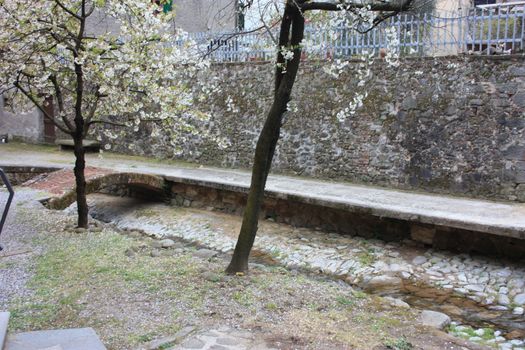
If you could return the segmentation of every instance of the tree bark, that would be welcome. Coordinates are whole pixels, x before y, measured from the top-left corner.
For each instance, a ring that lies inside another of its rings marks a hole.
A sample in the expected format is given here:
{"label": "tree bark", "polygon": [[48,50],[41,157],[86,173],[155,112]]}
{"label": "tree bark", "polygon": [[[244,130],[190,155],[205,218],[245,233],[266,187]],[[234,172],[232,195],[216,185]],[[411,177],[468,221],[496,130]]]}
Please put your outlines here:
{"label": "tree bark", "polygon": [[77,208],[78,217],[77,226],[80,228],[88,228],[88,209],[86,192],[85,169],[85,150],[83,146],[83,137],[78,137],[76,134],[74,137],[74,153],[76,158],[74,171],[76,186]]}
{"label": "tree bark", "polygon": [[275,75],[275,87],[274,100],[260,135],[257,143],[252,171],[251,185],[246,207],[243,216],[242,225],[232,259],[226,270],[227,273],[233,274],[247,271],[249,257],[257,232],[259,215],[264,197],[264,190],[279,137],[283,116],[286,111],[299,66],[301,54],[300,44],[304,35],[304,17],[294,3],[287,3],[285,9],[280,31],[279,48],[285,47],[293,49],[294,58],[286,63],[280,51],[277,60],[278,64]]}
{"label": "tree bark", "polygon": [[[86,194],[85,167],[85,150],[83,146],[83,141],[87,133],[89,126],[86,125],[82,110],[84,87],[84,81],[82,65],[76,62],[74,64],[76,77],[75,116],[74,121],[75,127],[75,131],[72,135],[74,142],[74,153],[76,158],[74,171],[76,183],[77,206],[78,218],[78,228],[88,228],[88,210]],[[80,26],[76,44],[76,51],[73,53],[76,60],[78,57],[78,52],[81,48],[84,35],[86,19],[86,1],[82,0],[81,7]]]}

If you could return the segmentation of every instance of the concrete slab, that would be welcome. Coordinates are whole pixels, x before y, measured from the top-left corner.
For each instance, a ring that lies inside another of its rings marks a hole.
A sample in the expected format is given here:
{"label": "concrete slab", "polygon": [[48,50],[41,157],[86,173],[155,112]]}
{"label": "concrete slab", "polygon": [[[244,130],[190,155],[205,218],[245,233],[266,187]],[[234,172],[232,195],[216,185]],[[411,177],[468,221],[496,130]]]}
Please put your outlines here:
{"label": "concrete slab", "polygon": [[28,332],[16,334],[8,337],[5,350],[106,350],[106,348],[102,343],[95,332],[92,328],[83,328],[81,329],[70,329]]}
{"label": "concrete slab", "polygon": [[[412,222],[436,225],[487,233],[520,239],[525,239],[525,204],[472,199],[389,189],[284,176],[270,175],[267,185],[267,194],[273,197],[292,200],[334,208],[366,213],[380,217],[405,220]],[[87,160],[88,165],[120,171],[159,175],[171,181],[247,193],[250,183],[250,173],[246,171],[202,167],[196,168],[135,160],[125,156],[112,155],[100,160],[97,156],[89,156]],[[11,143],[9,148],[0,147],[0,167],[6,165],[17,166],[73,167],[74,159],[71,155],[36,151],[6,151],[14,147]]]}
{"label": "concrete slab", "polygon": [[8,325],[10,314],[9,312],[0,312],[0,349],[3,349],[3,347],[6,341],[7,335]]}

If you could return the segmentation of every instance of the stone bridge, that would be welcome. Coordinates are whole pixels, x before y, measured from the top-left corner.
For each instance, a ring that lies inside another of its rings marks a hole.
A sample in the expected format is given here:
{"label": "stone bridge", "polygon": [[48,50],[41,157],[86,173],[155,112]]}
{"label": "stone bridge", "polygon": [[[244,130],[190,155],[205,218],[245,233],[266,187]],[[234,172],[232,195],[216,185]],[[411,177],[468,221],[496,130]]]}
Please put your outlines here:
{"label": "stone bridge", "polygon": [[[141,193],[142,197],[158,198],[165,195],[166,184],[163,177],[149,174],[128,172],[117,172],[107,169],[88,167],[86,170],[86,192],[89,194],[103,191],[116,186],[123,186],[137,190]],[[25,183],[28,187],[45,191],[53,195],[47,203],[49,208],[54,209],[64,209],[76,201],[75,180],[72,169],[63,169],[61,170],[39,176]]]}

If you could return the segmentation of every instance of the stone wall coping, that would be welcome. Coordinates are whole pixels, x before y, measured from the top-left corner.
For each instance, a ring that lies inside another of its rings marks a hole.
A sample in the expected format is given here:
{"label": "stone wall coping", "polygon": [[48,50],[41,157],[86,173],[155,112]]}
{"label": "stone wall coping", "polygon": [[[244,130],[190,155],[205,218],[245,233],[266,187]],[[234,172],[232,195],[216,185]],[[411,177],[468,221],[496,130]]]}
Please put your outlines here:
{"label": "stone wall coping", "polygon": [[[387,189],[369,186],[304,179],[282,176],[270,175],[265,192],[268,197],[305,203],[326,207],[360,213],[364,213],[384,218],[396,219],[481,232],[520,239],[525,239],[525,204],[520,204],[471,199],[448,196]],[[211,169],[185,170],[183,176],[164,176],[168,181],[244,193],[248,193],[250,175],[232,171],[226,176],[220,176]]]}
{"label": "stone wall coping", "polygon": [[[476,60],[509,61],[518,60],[525,61],[525,54],[495,55],[477,55],[459,54],[461,55],[437,56],[439,57],[428,56],[418,57],[420,56],[408,57],[401,57],[399,61],[403,62],[405,61],[410,62],[416,61],[451,60],[465,60],[463,59]],[[268,60],[262,61],[232,62],[218,62],[212,63],[212,66],[246,66],[269,65],[274,61]],[[303,60],[301,64],[307,66],[311,64],[327,64],[332,62],[328,60],[314,59],[310,60]],[[356,59],[349,59],[348,62],[353,63],[358,63],[363,61]],[[376,58],[373,63],[380,63],[384,62],[384,59]]]}

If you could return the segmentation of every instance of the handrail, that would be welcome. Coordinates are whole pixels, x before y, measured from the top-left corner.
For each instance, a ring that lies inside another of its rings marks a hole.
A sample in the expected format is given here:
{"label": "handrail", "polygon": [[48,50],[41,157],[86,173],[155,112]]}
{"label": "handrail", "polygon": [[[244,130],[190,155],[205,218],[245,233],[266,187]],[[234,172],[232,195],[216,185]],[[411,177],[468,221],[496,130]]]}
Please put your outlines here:
{"label": "handrail", "polygon": [[[0,221],[0,235],[1,235],[9,210],[12,200],[14,196],[14,191],[5,173],[1,167],[0,170],[0,176],[2,180],[7,188],[9,192],[9,196]],[[0,244],[0,251],[4,249],[3,248]]]}

